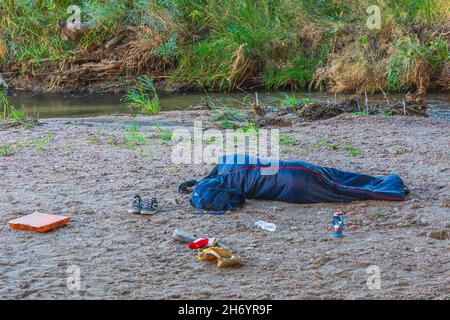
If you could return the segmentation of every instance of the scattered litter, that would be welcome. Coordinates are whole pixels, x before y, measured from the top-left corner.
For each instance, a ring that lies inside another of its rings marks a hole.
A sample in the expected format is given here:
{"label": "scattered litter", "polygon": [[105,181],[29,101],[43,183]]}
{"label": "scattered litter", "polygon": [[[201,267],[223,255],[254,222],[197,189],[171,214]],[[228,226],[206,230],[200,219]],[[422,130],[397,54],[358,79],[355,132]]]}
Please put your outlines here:
{"label": "scattered litter", "polygon": [[200,238],[196,240],[189,243],[188,246],[189,249],[200,249],[206,247],[212,247],[216,243],[216,239],[214,238]]}
{"label": "scattered litter", "polygon": [[217,267],[219,268],[226,267],[242,263],[241,262],[241,258],[233,253],[231,249],[227,248],[222,248],[213,246],[205,249],[200,252],[199,253],[197,258],[201,261],[212,261],[217,260]]}
{"label": "scattered litter", "polygon": [[172,235],[172,238],[175,240],[180,241],[185,243],[189,243],[194,241],[197,239],[198,239],[195,235],[191,235],[190,233],[183,229],[175,229]]}
{"label": "scattered litter", "polygon": [[344,235],[344,214],[341,212],[335,212],[333,215],[332,225],[333,227],[332,232],[333,230],[333,236],[338,237],[343,237]]}
{"label": "scattered litter", "polygon": [[221,268],[239,264],[241,263],[241,259],[238,255],[233,253],[231,249],[222,245],[214,238],[202,237],[198,237],[193,235],[182,229],[175,229],[172,235],[172,239],[183,242],[189,243],[188,248],[191,249],[197,249],[199,252],[197,257],[199,261],[217,261],[217,267]]}
{"label": "scattered litter", "polygon": [[265,222],[265,221],[260,220],[255,222],[255,226],[260,229],[268,231],[273,232],[276,230],[276,225],[272,223]]}
{"label": "scattered litter", "polygon": [[51,214],[47,214],[35,212],[31,214],[9,221],[8,226],[14,229],[27,230],[40,232],[44,232],[60,227],[69,223],[71,219],[68,217]]}

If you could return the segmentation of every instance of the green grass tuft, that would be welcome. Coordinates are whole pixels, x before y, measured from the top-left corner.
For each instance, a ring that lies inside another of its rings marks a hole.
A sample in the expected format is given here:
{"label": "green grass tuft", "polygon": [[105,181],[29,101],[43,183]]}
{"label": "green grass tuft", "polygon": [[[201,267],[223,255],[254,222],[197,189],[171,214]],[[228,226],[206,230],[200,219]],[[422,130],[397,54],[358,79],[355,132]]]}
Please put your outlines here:
{"label": "green grass tuft", "polygon": [[132,105],[139,112],[143,114],[160,114],[161,108],[159,102],[159,97],[155,86],[153,82],[145,76],[143,76],[138,78],[135,86],[124,95],[123,101]]}

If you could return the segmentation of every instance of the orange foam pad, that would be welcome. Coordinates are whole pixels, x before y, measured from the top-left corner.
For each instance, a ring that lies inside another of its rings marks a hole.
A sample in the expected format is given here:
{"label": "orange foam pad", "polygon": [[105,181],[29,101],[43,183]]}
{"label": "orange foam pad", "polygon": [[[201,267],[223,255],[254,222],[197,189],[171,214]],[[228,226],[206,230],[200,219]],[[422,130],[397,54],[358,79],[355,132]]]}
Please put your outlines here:
{"label": "orange foam pad", "polygon": [[8,223],[11,228],[24,230],[28,230],[40,232],[45,232],[64,225],[70,221],[69,217],[62,216],[51,214],[37,213],[33,213],[10,221]]}

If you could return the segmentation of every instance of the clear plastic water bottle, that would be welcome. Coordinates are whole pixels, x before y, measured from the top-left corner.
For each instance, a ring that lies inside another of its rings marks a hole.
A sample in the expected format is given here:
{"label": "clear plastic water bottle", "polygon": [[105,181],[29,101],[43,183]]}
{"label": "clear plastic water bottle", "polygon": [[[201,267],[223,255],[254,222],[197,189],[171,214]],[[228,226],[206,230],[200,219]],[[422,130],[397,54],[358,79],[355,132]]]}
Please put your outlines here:
{"label": "clear plastic water bottle", "polygon": [[172,235],[172,238],[179,241],[183,242],[188,243],[192,242],[198,239],[198,237],[194,235],[191,234],[185,230],[181,229],[175,229]]}
{"label": "clear plastic water bottle", "polygon": [[265,221],[260,220],[255,222],[255,226],[259,228],[260,229],[268,231],[273,232],[276,230],[276,225],[272,223],[265,222]]}

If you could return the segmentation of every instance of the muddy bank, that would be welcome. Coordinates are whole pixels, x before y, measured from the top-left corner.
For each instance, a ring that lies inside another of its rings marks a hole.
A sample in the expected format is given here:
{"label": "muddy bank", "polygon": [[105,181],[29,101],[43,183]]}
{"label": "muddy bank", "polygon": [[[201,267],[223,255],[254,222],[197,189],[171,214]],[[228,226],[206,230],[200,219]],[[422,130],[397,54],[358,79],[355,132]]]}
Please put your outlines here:
{"label": "muddy bank", "polygon": [[[0,129],[0,146],[12,145],[11,154],[0,156],[0,228],[3,246],[0,255],[0,297],[32,299],[99,298],[123,299],[134,298],[208,298],[305,299],[342,298],[449,299],[448,280],[450,261],[448,254],[449,235],[449,122],[423,118],[346,115],[282,128],[281,159],[302,159],[328,166],[374,174],[399,173],[412,191],[406,202],[397,203],[372,201],[343,204],[296,205],[263,201],[250,201],[243,209],[224,216],[194,217],[187,197],[176,193],[180,181],[204,176],[212,167],[205,165],[176,165],[171,162],[172,143],[163,130],[179,127],[192,127],[192,121],[211,119],[211,110],[183,112],[170,112],[154,117],[111,116],[80,120],[47,120],[32,129],[17,127]],[[171,239],[172,230],[179,227],[225,240],[244,258],[244,265],[238,268],[218,269],[213,265],[196,261],[194,253]],[[69,226],[46,234],[38,234],[8,229],[7,221],[34,210],[64,214],[73,218]],[[126,214],[126,208],[135,194],[159,197],[165,210],[152,218]],[[338,209],[346,213],[347,236],[339,240],[332,238],[330,227],[331,214]],[[81,291],[67,289],[67,268],[74,265],[81,268]],[[365,270],[372,265],[380,266],[381,290],[369,290],[366,284],[369,275]],[[257,219],[277,224],[276,233],[266,233],[252,228]],[[133,143],[132,131],[142,136],[141,143]]]}

